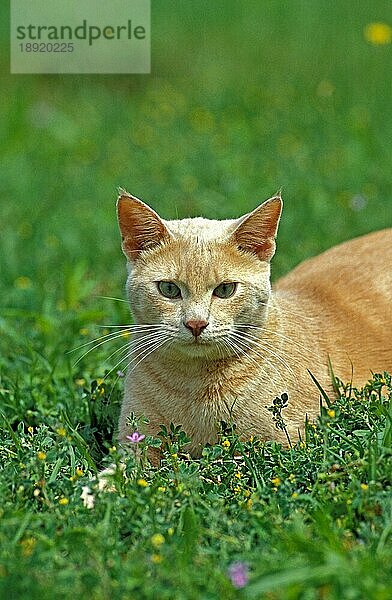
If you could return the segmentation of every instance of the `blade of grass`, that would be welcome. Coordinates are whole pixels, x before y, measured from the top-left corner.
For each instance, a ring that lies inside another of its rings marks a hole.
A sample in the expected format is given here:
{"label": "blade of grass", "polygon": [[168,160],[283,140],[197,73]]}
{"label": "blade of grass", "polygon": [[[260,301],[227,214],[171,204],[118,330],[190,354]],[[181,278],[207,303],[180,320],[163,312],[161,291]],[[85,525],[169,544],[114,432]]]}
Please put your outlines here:
{"label": "blade of grass", "polygon": [[329,409],[332,405],[332,403],[329,397],[318,381],[308,368],[308,372],[312,379],[315,384],[320,392],[328,407]]}

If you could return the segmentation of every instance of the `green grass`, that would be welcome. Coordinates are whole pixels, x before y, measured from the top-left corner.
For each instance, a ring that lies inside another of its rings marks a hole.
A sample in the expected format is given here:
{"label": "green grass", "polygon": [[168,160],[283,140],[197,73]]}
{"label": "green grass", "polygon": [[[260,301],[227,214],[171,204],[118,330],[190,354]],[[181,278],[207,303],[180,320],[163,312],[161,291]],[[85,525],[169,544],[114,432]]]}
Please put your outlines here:
{"label": "green grass", "polygon": [[[288,452],[272,444],[240,443],[230,429],[198,462],[172,457],[181,439],[174,440],[159,471],[129,456],[126,480],[118,473],[115,493],[98,492],[91,477],[105,464],[121,459],[115,440],[115,426],[123,384],[113,373],[101,384],[93,384],[115,365],[109,355],[119,346],[101,347],[74,365],[79,353],[68,352],[102,333],[101,326],[129,322],[127,305],[102,296],[122,298],[125,273],[114,211],[116,188],[120,185],[147,201],[166,218],[201,214],[213,218],[237,216],[248,211],[282,187],[285,205],[273,267],[274,279],[306,257],[343,240],[391,224],[392,181],[389,150],[392,131],[390,87],[392,45],[378,46],[366,42],[362,28],[372,21],[389,22],[389,1],[327,3],[294,0],[290,3],[223,0],[182,3],[153,0],[152,74],[148,76],[12,76],[8,75],[7,18],[1,20],[0,174],[0,453],[0,596],[10,598],[186,598],[389,598],[391,586],[391,448],[390,385],[382,387],[378,376],[361,394],[343,390],[333,418],[323,409],[316,430],[308,429],[308,439]],[[249,582],[243,590],[234,590],[227,569],[236,560],[249,564]],[[80,497],[84,484],[96,495],[94,509],[85,508]],[[160,548],[153,544],[157,532],[165,537]]]}
{"label": "green grass", "polygon": [[[113,491],[99,491],[94,475],[98,464],[120,464],[121,451],[107,443],[118,397],[111,384],[92,382],[91,388],[68,388],[40,365],[36,373],[40,381],[24,389],[10,383],[2,391],[7,409],[17,406],[24,419],[8,418],[2,413],[0,486],[2,493],[0,540],[0,595],[11,598],[126,598],[133,594],[145,598],[260,598],[266,592],[268,598],[389,598],[392,581],[390,569],[392,549],[388,541],[391,533],[392,429],[392,389],[390,376],[376,376],[361,392],[340,385],[341,396],[332,409],[322,408],[318,424],[307,426],[304,439],[288,451],[273,443],[261,443],[256,438],[242,443],[235,434],[235,425],[223,424],[218,445],[205,448],[201,460],[191,460],[181,453],[187,438],[180,428],[165,431],[157,438],[146,437],[126,460],[126,472],[119,471],[112,477]],[[234,562],[247,564],[250,580],[241,591],[234,588],[227,573]],[[165,457],[159,470],[150,467],[146,459],[147,447],[162,444]],[[93,507],[85,506],[81,497],[84,486],[88,486]],[[50,408],[41,401],[50,388],[54,397]],[[102,457],[102,437],[106,437],[107,458]],[[29,396],[36,396],[36,405],[31,404]]]}

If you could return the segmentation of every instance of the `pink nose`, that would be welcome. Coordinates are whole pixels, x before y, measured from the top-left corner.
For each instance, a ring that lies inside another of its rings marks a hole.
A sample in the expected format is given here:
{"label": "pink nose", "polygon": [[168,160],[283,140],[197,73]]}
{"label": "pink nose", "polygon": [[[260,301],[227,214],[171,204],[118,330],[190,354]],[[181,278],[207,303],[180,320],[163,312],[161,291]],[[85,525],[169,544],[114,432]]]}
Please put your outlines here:
{"label": "pink nose", "polygon": [[207,322],[203,320],[190,320],[184,323],[186,328],[187,327],[192,333],[195,338],[197,338],[201,333],[208,325],[208,322]]}

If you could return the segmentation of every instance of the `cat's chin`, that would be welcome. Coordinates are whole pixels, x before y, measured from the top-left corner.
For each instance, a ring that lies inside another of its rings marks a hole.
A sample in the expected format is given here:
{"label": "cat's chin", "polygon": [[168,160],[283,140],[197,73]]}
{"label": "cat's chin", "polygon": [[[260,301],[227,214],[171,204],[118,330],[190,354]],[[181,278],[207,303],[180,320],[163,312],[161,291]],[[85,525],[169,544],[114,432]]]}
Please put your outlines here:
{"label": "cat's chin", "polygon": [[189,342],[191,343],[179,344],[173,349],[175,353],[184,357],[188,359],[191,358],[197,358],[220,359],[229,358],[227,357],[231,356],[230,351],[222,349],[222,347],[215,343],[211,342]]}

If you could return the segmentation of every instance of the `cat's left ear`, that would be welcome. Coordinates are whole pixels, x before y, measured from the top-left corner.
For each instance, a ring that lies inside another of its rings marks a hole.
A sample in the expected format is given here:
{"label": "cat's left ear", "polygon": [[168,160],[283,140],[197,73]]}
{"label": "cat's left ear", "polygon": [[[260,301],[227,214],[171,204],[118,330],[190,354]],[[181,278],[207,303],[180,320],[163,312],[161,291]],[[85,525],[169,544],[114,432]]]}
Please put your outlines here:
{"label": "cat's left ear", "polygon": [[236,228],[232,234],[232,238],[238,247],[243,250],[253,253],[261,260],[269,262],[272,258],[275,252],[276,245],[275,240],[282,211],[283,203],[280,194],[277,195],[267,200],[253,211],[239,219]]}

